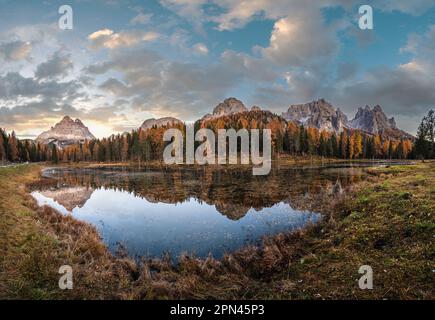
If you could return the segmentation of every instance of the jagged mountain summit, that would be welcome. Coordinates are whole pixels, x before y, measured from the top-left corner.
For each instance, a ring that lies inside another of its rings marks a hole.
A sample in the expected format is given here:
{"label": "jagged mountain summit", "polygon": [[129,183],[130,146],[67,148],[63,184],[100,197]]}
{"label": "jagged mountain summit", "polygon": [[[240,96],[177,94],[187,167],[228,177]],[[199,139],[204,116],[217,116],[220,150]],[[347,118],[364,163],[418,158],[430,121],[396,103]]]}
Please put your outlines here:
{"label": "jagged mountain summit", "polygon": [[355,117],[349,124],[351,128],[358,129],[373,134],[378,134],[385,135],[389,137],[397,139],[404,138],[413,138],[412,136],[404,131],[399,129],[396,124],[394,117],[388,119],[380,106],[376,105],[372,110],[368,105],[364,108],[359,108]]}
{"label": "jagged mountain summit", "polygon": [[287,111],[282,114],[283,118],[289,121],[294,121],[305,126],[318,128],[316,129],[332,132],[341,132],[343,129],[348,127],[348,118],[339,108],[337,109],[329,103],[323,99],[319,99],[319,100],[304,104],[292,105],[289,107]]}
{"label": "jagged mountain summit", "polygon": [[335,107],[323,99],[319,99],[305,104],[293,105],[289,107],[288,111],[281,115],[288,121],[293,121],[308,127],[314,127],[320,130],[338,133],[346,129],[358,129],[369,134],[379,134],[389,138],[398,139],[404,138],[409,139],[413,138],[411,135],[398,128],[394,118],[388,118],[383,111],[380,105],[376,105],[372,110],[368,105],[364,108],[359,108],[354,118],[350,122],[347,117],[340,109]]}
{"label": "jagged mountain summit", "polygon": [[89,130],[81,121],[80,119],[72,120],[69,116],[65,116],[62,120],[49,130],[42,133],[36,138],[36,142],[46,144],[54,144],[60,148],[66,147],[66,146],[79,143],[83,143],[87,140],[92,140],[96,139],[95,137]]}
{"label": "jagged mountain summit", "polygon": [[163,118],[156,119],[154,118],[148,119],[144,121],[140,128],[143,130],[147,130],[152,128],[155,127],[160,128],[158,127],[169,126],[174,126],[178,124],[182,124],[184,123],[180,120],[173,117],[165,117]]}
{"label": "jagged mountain summit", "polygon": [[363,130],[373,134],[379,133],[386,129],[397,129],[396,123],[394,117],[389,119],[387,117],[380,106],[376,105],[372,110],[369,106],[364,107],[366,108],[359,107],[354,119],[349,123],[352,128]]}
{"label": "jagged mountain summit", "polygon": [[235,98],[232,97],[225,100],[221,103],[217,105],[214,109],[212,114],[208,114],[203,117],[203,119],[209,119],[221,117],[227,115],[240,113],[245,112],[249,111],[248,110],[243,103],[239,100]]}

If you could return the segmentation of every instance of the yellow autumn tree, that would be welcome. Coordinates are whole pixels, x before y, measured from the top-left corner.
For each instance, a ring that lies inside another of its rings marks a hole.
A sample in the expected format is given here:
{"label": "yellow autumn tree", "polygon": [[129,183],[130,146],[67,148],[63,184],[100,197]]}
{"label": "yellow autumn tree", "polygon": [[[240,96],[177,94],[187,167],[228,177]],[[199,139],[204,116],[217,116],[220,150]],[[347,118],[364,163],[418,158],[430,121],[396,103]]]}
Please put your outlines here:
{"label": "yellow autumn tree", "polygon": [[380,156],[382,153],[382,145],[381,138],[379,134],[376,134],[374,140],[374,145],[375,157],[380,157]]}
{"label": "yellow autumn tree", "polygon": [[355,155],[355,131],[352,131],[349,138],[349,147],[348,145],[349,151],[349,159],[353,159]]}
{"label": "yellow autumn tree", "polygon": [[360,131],[356,131],[355,133],[354,144],[354,156],[355,158],[359,158],[362,156],[363,150],[363,140]]}

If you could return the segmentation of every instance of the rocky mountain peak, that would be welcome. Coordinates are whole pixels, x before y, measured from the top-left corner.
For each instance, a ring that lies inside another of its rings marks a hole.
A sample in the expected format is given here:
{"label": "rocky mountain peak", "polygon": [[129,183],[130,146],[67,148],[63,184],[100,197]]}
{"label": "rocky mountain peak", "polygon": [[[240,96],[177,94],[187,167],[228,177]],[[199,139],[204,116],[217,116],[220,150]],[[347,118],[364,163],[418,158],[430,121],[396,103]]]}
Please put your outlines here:
{"label": "rocky mountain peak", "polygon": [[233,97],[225,99],[222,103],[220,103],[213,109],[213,113],[211,114],[207,114],[200,120],[208,120],[232,114],[235,114],[249,111],[241,101]]}
{"label": "rocky mountain peak", "polygon": [[294,121],[304,125],[331,132],[341,132],[348,124],[348,120],[346,115],[339,109],[337,109],[324,99],[320,99],[305,104],[291,105],[286,112],[282,114],[283,118],[290,121]]}
{"label": "rocky mountain peak", "polygon": [[74,122],[74,120],[69,116],[67,115],[57,124],[70,123]]}
{"label": "rocky mountain peak", "polygon": [[221,103],[216,106],[213,111],[213,116],[217,117],[225,115],[243,112],[249,111],[248,110],[241,101],[235,98],[232,97],[225,100]]}
{"label": "rocky mountain peak", "polygon": [[79,143],[83,143],[87,140],[93,140],[96,138],[83,123],[80,119],[73,120],[70,116],[65,116],[62,120],[49,130],[42,133],[37,137],[36,141],[40,143],[47,144],[52,143],[56,145],[60,148],[73,144]]}
{"label": "rocky mountain peak", "polygon": [[377,134],[382,132],[388,129],[397,130],[395,119],[393,118],[388,119],[383,111],[381,106],[377,105],[371,109],[368,105],[364,109],[360,107],[357,112],[354,118],[350,123],[350,126],[353,128],[363,130],[373,134]]}
{"label": "rocky mountain peak", "polygon": [[157,119],[154,118],[148,119],[144,121],[140,128],[143,130],[147,130],[153,128],[154,126],[158,128],[158,127],[167,126],[174,126],[178,124],[183,124],[183,122],[173,117],[166,117]]}

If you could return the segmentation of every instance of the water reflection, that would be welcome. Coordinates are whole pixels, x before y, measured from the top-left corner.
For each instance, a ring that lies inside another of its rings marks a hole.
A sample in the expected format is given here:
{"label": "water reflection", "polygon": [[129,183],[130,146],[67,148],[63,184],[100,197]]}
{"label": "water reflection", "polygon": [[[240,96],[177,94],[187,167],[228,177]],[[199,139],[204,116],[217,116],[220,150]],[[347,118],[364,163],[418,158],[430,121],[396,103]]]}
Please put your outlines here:
{"label": "water reflection", "polygon": [[219,258],[223,253],[235,250],[248,243],[256,243],[265,235],[302,228],[306,223],[319,221],[320,214],[311,212],[321,199],[333,198],[349,185],[363,178],[363,172],[357,168],[341,168],[331,167],[321,168],[284,168],[273,170],[270,175],[263,177],[255,177],[250,170],[243,171],[203,169],[199,170],[189,169],[163,171],[159,170],[135,170],[124,168],[78,169],[58,168],[45,171],[44,175],[55,179],[56,183],[52,186],[38,189],[32,193],[40,205],[47,204],[66,214],[71,214],[96,226],[104,240],[114,252],[121,243],[133,256],[160,256],[167,251],[176,256],[186,251],[204,257],[210,253]]}

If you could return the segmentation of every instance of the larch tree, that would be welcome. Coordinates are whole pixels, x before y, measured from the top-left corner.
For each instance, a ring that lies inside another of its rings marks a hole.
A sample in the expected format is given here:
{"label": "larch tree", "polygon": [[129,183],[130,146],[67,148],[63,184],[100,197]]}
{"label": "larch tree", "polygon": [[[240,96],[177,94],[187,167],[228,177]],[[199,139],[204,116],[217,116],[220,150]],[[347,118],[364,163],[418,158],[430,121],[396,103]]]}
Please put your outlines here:
{"label": "larch tree", "polygon": [[360,158],[362,155],[363,149],[362,136],[360,132],[360,131],[357,130],[355,133],[354,142],[354,157],[356,158]]}
{"label": "larch tree", "polygon": [[381,138],[379,134],[376,134],[374,140],[374,157],[379,157],[381,154],[382,149],[382,145]]}
{"label": "larch tree", "polygon": [[353,130],[349,136],[349,144],[348,149],[349,149],[348,153],[348,157],[349,159],[353,159],[355,154],[355,134]]}

